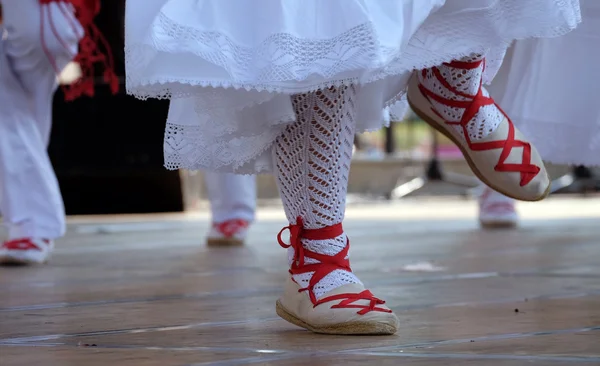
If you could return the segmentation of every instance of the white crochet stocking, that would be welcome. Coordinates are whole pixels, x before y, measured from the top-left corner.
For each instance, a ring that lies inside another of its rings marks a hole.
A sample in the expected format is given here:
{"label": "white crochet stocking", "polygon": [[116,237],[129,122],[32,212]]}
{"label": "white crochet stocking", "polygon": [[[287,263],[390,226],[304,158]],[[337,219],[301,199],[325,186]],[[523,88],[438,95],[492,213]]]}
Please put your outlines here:
{"label": "white crochet stocking", "polygon": [[[276,141],[273,157],[275,163],[278,186],[288,221],[294,225],[298,216],[302,217],[305,229],[318,229],[340,223],[344,219],[345,204],[355,128],[355,113],[354,100],[356,93],[354,86],[343,86],[305,94],[295,95],[291,98],[298,118]],[[347,284],[360,282],[354,274],[341,270],[335,270],[326,276],[314,286],[313,290],[317,300],[332,289]],[[312,240],[302,239],[303,246],[310,251],[331,256],[340,252],[347,244],[346,233],[333,239],[327,240]],[[302,287],[307,287],[314,272],[294,275],[294,280]],[[291,265],[294,251],[291,247],[288,251]],[[306,264],[319,262],[311,258],[306,258]]]}
{"label": "white crochet stocking", "polygon": [[[475,95],[478,91],[481,85],[484,63],[478,67],[473,69],[467,70],[455,68],[446,64],[436,67],[442,75],[443,79],[460,92],[471,95]],[[467,125],[468,134],[471,141],[475,141],[483,139],[495,130],[505,117],[495,105],[488,105],[481,108],[472,120]],[[434,75],[434,68],[426,70],[425,77],[419,72],[421,82],[426,88],[432,91],[436,94],[447,99],[454,100],[465,101],[470,99],[459,95],[447,89]],[[450,122],[459,122],[466,109],[450,107],[432,100],[431,102],[435,109],[445,119]],[[483,56],[476,55],[462,59],[459,61],[472,62],[482,60]],[[460,126],[454,125],[455,130],[464,139],[464,132]],[[489,96],[488,92],[482,87],[483,96]]]}

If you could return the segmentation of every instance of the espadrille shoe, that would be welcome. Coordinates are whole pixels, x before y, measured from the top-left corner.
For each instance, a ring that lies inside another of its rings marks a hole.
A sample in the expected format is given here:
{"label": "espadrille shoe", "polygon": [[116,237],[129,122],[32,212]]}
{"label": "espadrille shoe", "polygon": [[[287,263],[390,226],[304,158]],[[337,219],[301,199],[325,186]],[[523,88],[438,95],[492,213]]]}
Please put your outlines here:
{"label": "espadrille shoe", "polygon": [[407,95],[410,106],[417,115],[451,140],[459,147],[470,167],[480,180],[493,189],[511,198],[526,201],[540,201],[549,194],[551,183],[541,158],[537,151],[514,125],[510,119],[494,102],[482,85],[482,77],[485,63],[483,58],[476,57],[470,60],[451,62],[440,66],[415,72],[410,81]]}

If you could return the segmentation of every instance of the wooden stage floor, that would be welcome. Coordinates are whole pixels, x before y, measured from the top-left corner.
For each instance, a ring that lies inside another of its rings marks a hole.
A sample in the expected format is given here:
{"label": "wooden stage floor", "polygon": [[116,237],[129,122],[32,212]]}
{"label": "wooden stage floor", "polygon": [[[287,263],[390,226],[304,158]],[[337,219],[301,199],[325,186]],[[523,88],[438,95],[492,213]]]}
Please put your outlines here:
{"label": "wooden stage floor", "polygon": [[34,268],[0,268],[0,366],[77,366],[266,365],[466,365],[517,366],[600,365],[600,198],[554,198],[540,203],[519,205],[524,217],[523,225],[515,231],[480,231],[475,221],[475,202],[435,199],[386,204],[366,204],[350,206],[345,225],[351,239],[353,268],[370,288],[396,311],[403,325],[395,337],[345,337],[316,335],[294,327],[276,317],[274,306],[286,273],[286,252],[277,245],[274,234],[285,224],[280,208],[260,208],[259,221],[252,229],[248,245],[243,248],[205,248],[202,238],[208,226],[206,214],[70,218],[68,237],[60,241],[55,256],[48,265]]}

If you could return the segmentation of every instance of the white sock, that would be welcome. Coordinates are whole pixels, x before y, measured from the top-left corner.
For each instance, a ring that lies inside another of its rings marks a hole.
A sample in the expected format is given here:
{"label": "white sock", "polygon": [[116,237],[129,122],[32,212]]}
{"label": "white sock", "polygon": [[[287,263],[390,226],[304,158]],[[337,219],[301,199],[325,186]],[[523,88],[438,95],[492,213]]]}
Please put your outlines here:
{"label": "white sock", "polygon": [[[315,92],[297,95],[292,97],[298,120],[292,125],[277,139],[273,154],[276,170],[278,186],[288,221],[295,225],[297,216],[302,218],[306,229],[318,229],[341,223],[344,217],[345,204],[355,128],[354,98],[356,94],[355,88],[349,85]],[[360,283],[359,279],[350,272],[342,270],[334,270],[318,282],[312,290],[318,300],[328,292],[340,286],[351,283]],[[314,252],[330,256],[337,254],[345,248],[347,243],[346,233],[335,238],[324,240],[312,240],[302,239],[303,248]],[[301,287],[307,287],[314,272],[294,275],[294,279]],[[316,259],[306,258],[306,264],[319,263]],[[290,265],[293,260],[294,251],[290,248],[289,253]]]}
{"label": "white sock", "polygon": [[[473,97],[478,91],[481,85],[482,77],[484,66],[482,61],[478,67],[470,69],[465,69],[451,66],[450,64],[445,64],[425,70],[419,73],[419,77],[422,84],[428,89],[437,95],[449,100],[464,101],[472,100],[472,98],[460,95],[449,89],[440,81],[436,74],[438,71],[442,79],[459,92]],[[493,105],[487,105],[482,107],[467,125],[468,136],[471,141],[475,141],[483,139],[495,130],[503,120],[504,116],[497,106]],[[432,104],[436,110],[446,121],[453,122],[460,122],[466,109],[462,108],[450,107],[441,103],[432,100]],[[484,60],[482,56],[476,55],[459,60],[459,62],[473,63]],[[454,124],[454,128],[465,141],[464,131],[461,126]],[[488,93],[483,87],[482,91],[484,96],[489,97]]]}

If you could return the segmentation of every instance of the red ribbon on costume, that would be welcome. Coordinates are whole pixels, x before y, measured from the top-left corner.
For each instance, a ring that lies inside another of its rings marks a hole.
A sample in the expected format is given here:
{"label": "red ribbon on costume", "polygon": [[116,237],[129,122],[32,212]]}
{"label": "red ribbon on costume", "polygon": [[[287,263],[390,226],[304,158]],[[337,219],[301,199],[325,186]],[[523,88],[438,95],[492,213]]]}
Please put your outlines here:
{"label": "red ribbon on costume", "polygon": [[[77,81],[69,85],[62,85],[66,101],[71,101],[83,95],[92,97],[94,93],[95,66],[100,65],[103,69],[103,79],[109,86],[112,93],[116,94],[119,89],[119,80],[114,71],[114,65],[112,52],[107,41],[94,23],[94,19],[100,10],[100,0],[39,0],[41,5],[59,2],[69,4],[74,7],[76,17],[85,33],[79,44],[79,50],[73,61],[80,65],[82,75]],[[44,29],[45,13],[48,9],[41,7],[41,18],[40,31],[42,39],[42,46],[57,74],[61,72],[57,67],[56,62],[45,44]],[[51,31],[66,48],[66,43],[59,36],[51,17],[49,17]],[[72,23],[73,29],[77,30],[77,25]]]}

